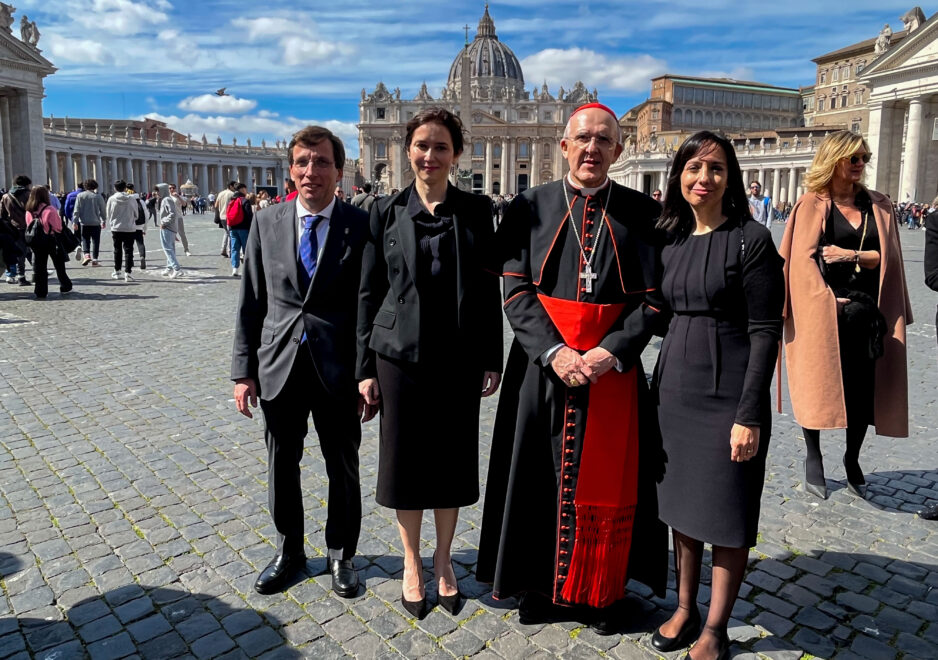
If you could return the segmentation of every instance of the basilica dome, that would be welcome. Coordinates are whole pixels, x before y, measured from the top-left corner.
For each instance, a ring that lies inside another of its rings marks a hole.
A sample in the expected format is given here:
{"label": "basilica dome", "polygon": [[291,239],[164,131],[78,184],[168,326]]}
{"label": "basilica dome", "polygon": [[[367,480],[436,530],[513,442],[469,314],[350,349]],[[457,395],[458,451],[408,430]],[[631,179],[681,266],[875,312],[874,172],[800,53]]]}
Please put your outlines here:
{"label": "basilica dome", "polygon": [[[479,22],[474,40],[466,47],[471,68],[471,83],[473,88],[486,87],[496,90],[513,88],[518,92],[522,91],[524,86],[523,74],[519,61],[510,48],[498,39],[493,21],[486,6],[484,13]],[[451,65],[447,87],[451,90],[457,90],[460,83],[465,52],[461,51]]]}

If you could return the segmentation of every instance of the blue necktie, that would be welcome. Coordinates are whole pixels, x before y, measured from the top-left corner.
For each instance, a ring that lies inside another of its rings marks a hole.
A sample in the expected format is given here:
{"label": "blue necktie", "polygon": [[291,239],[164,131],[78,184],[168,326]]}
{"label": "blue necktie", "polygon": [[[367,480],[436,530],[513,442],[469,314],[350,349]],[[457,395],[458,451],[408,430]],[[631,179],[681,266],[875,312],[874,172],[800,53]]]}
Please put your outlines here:
{"label": "blue necktie", "polygon": [[318,258],[318,247],[317,226],[324,217],[317,215],[312,216],[304,216],[304,231],[301,237],[299,247],[299,256],[302,266],[299,270],[299,275],[302,291],[305,293],[307,291],[316,269]]}

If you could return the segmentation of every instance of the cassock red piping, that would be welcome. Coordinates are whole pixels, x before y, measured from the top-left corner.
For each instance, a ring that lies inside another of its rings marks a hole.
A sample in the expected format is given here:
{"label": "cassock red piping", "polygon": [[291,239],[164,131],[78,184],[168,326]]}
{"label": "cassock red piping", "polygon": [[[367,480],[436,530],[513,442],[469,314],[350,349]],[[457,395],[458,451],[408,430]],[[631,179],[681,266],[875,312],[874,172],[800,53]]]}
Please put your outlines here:
{"label": "cassock red piping", "polygon": [[538,280],[533,283],[533,284],[538,287],[543,277],[543,271],[546,265],[546,263],[555,245],[560,232],[564,225],[570,215],[570,211],[568,208],[561,222],[558,225],[557,230],[549,248],[546,253],[544,260],[540,268]]}
{"label": "cassock red piping", "polygon": [[617,247],[612,228],[608,218],[604,212],[603,216],[603,220],[606,224],[614,251],[618,268],[618,271],[621,287],[624,294],[630,293],[626,289],[622,275],[622,269]]}
{"label": "cassock red piping", "polygon": [[650,309],[657,313],[660,313],[661,310],[650,305],[646,302],[643,302],[644,305]]}
{"label": "cassock red piping", "polygon": [[522,291],[512,296],[507,300],[505,302],[503,306],[503,307],[507,307],[507,305],[520,296],[532,293],[533,292],[527,291]]}
{"label": "cassock red piping", "polygon": [[501,276],[507,277],[509,276],[523,278],[525,277],[525,274],[521,273],[508,272],[504,272]]}

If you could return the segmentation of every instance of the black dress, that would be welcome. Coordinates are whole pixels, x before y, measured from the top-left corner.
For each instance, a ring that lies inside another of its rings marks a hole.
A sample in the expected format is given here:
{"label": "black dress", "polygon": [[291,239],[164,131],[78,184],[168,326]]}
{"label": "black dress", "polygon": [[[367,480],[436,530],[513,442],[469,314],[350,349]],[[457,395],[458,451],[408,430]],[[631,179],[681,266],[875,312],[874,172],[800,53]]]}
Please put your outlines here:
{"label": "black dress", "polygon": [[[662,294],[673,316],[662,346],[656,373],[659,421],[666,461],[664,475],[658,486],[659,514],[662,521],[683,534],[722,547],[748,547],[755,546],[765,465],[771,430],[770,385],[778,349],[784,291],[782,263],[767,229],[751,221],[746,222],[743,244],[739,222],[730,219],[710,233],[678,239],[664,249]],[[743,463],[731,461],[730,431],[734,423],[761,427],[757,456]]]}
{"label": "black dress", "polygon": [[386,507],[405,510],[456,508],[473,504],[479,499],[478,446],[479,421],[483,371],[480,365],[466,360],[451,339],[459,334],[458,314],[456,240],[452,211],[445,201],[436,207],[433,215],[428,212],[414,191],[408,201],[407,211],[413,221],[417,246],[416,288],[421,299],[420,336],[420,360],[415,362],[391,358],[380,354],[376,356],[377,375],[382,397],[376,501]]}
{"label": "black dress", "polygon": [[[838,315],[838,336],[840,351],[840,360],[848,427],[873,424],[874,407],[875,360],[869,356],[868,341],[866,334],[848,329],[844,313]],[[828,244],[851,250],[880,250],[878,231],[870,209],[864,233],[864,222],[855,229],[838,208],[836,204],[832,204],[830,215],[825,225],[825,240]],[[872,269],[861,268],[857,273],[855,262],[826,264],[825,280],[837,297],[856,298],[853,292],[858,291],[870,297],[872,304],[878,304],[879,279],[880,267]],[[862,210],[869,202],[859,197],[858,204]]]}

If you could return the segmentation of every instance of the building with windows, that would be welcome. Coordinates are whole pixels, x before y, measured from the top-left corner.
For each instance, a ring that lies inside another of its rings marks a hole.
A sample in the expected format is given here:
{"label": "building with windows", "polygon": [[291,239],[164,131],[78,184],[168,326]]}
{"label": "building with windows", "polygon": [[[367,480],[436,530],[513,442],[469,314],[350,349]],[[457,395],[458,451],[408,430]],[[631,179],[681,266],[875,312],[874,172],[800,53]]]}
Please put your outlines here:
{"label": "building with windows", "polygon": [[597,100],[597,91],[588,91],[582,82],[576,82],[568,91],[561,88],[553,95],[546,86],[527,90],[519,61],[510,48],[498,38],[487,4],[475,36],[456,56],[450,68],[447,84],[437,97],[432,96],[425,83],[413,99],[401,98],[400,88],[390,91],[382,81],[369,93],[363,88],[359,105],[360,121],[358,125],[362,177],[384,192],[408,185],[414,177],[409,165],[404,144],[407,122],[422,110],[435,106],[447,108],[460,116],[467,130],[465,150],[453,177],[464,187],[486,194],[519,193],[532,186],[560,178],[567,169],[558,145],[566,123],[573,110],[581,104]]}

